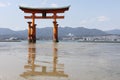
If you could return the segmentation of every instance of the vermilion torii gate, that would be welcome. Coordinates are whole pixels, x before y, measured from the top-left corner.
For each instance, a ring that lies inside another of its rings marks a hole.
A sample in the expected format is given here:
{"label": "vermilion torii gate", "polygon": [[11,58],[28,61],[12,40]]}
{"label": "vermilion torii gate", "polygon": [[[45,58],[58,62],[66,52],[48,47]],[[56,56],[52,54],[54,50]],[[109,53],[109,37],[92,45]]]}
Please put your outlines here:
{"label": "vermilion torii gate", "polygon": [[[33,15],[29,16],[24,16],[25,19],[32,19],[32,22],[28,22],[28,38],[29,42],[35,43],[36,41],[36,28],[35,19],[54,19],[53,24],[54,24],[53,31],[53,41],[55,42],[59,42],[58,37],[58,25],[56,19],[63,19],[64,17],[65,16],[58,15],[56,14],[63,13],[68,10],[69,10],[69,8],[70,6],[58,8],[33,8],[20,6],[19,8],[23,11],[25,12],[23,13],[30,13]],[[38,13],[43,15],[37,16],[39,15],[35,15],[35,14],[39,14]],[[51,14],[53,15],[48,15]]]}

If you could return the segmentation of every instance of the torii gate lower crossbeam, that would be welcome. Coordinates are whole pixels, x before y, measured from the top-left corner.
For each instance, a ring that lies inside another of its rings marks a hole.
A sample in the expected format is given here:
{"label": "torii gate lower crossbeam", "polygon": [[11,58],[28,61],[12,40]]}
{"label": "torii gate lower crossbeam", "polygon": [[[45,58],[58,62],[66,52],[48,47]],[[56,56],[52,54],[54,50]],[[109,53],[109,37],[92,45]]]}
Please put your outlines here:
{"label": "torii gate lower crossbeam", "polygon": [[[20,6],[19,8],[26,13],[30,13],[33,15],[29,16],[25,16],[25,19],[32,19],[32,21],[30,22],[28,22],[28,39],[30,43],[33,42],[31,43],[36,43],[36,28],[35,19],[54,19],[53,24],[54,25],[53,30],[53,41],[55,42],[59,42],[58,37],[58,25],[56,19],[63,19],[64,17],[65,16],[60,16],[56,15],[59,13],[63,13],[68,10],[69,10],[69,5],[68,7],[56,8],[34,8],[24,7]],[[43,15],[41,16],[37,16],[35,15],[37,13],[38,15],[38,13]],[[46,15],[50,13],[50,14],[54,14],[51,16]]]}

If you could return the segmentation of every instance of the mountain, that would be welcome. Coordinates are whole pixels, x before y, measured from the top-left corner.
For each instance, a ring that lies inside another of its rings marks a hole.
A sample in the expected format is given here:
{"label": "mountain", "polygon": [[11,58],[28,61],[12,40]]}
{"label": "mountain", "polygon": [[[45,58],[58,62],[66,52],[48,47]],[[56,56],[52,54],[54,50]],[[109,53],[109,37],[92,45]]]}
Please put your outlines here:
{"label": "mountain", "polygon": [[115,29],[113,30],[105,31],[106,33],[111,34],[116,34],[120,35],[120,30],[119,29]]}
{"label": "mountain", "polygon": [[[74,28],[68,27],[59,27],[58,31],[59,39],[60,39],[69,35],[70,34],[72,34],[77,37],[90,36],[95,36],[106,35],[106,33],[100,30],[94,29],[89,29],[81,27]],[[52,35],[53,31],[52,33],[52,27],[47,27],[45,28],[37,28],[37,37],[39,38],[52,39]]]}
{"label": "mountain", "polygon": [[65,36],[69,34],[69,33],[73,34],[73,35],[78,37],[87,36],[95,36],[106,35],[106,33],[100,30],[96,29],[89,29],[82,27],[73,28],[69,27],[66,27],[62,28],[64,27],[59,27],[59,32],[60,36]]}
{"label": "mountain", "polygon": [[13,34],[16,32],[12,30],[7,28],[0,28],[0,35],[4,35]]}
{"label": "mountain", "polygon": [[0,28],[0,39],[5,39],[9,37],[15,36],[16,33],[14,33],[16,32],[7,28]]}
{"label": "mountain", "polygon": [[[59,38],[61,38],[67,36],[70,34],[71,34],[77,37],[88,36],[95,36],[106,35],[108,34],[103,31],[96,29],[89,29],[82,27],[73,28],[69,27],[59,27],[59,32],[58,30]],[[0,28],[0,39],[6,39],[12,37],[16,37],[20,39],[27,39],[28,32],[27,31],[27,30],[14,31],[10,29],[6,28]],[[52,33],[53,35],[52,28],[53,27],[47,27],[43,28],[37,28],[36,32],[38,40],[39,39],[52,39]]]}

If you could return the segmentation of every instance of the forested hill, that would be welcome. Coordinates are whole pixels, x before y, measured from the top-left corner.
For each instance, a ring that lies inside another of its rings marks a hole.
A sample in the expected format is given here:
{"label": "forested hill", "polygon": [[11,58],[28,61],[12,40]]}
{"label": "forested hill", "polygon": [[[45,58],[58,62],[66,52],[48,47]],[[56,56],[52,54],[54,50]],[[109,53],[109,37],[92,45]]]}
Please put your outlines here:
{"label": "forested hill", "polygon": [[[88,36],[94,36],[107,35],[107,33],[103,31],[96,29],[90,29],[82,27],[70,28],[72,27],[59,27],[59,31],[58,34],[59,32],[59,37],[64,37],[68,35],[69,34],[71,34],[77,37]],[[27,39],[27,33],[28,35],[27,29],[25,30],[16,31],[6,28],[0,28],[0,39],[4,39],[12,37],[17,37],[23,39]],[[47,27],[43,28],[37,28],[36,32],[37,30],[37,38],[41,37],[42,38],[52,38],[52,27]]]}

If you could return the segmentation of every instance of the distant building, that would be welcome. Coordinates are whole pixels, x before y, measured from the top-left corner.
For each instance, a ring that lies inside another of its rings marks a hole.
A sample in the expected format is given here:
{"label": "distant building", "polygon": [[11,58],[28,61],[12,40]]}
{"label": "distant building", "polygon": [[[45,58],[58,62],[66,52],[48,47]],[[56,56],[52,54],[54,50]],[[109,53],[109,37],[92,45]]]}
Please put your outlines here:
{"label": "distant building", "polygon": [[80,38],[79,41],[120,41],[120,35],[106,35],[104,36],[99,36],[87,37]]}
{"label": "distant building", "polygon": [[120,35],[107,35],[101,36],[97,36],[83,37],[77,37],[70,33],[67,35],[67,36],[62,39],[63,40],[71,40],[84,41],[120,41]]}
{"label": "distant building", "polygon": [[16,37],[11,37],[8,39],[5,40],[18,40],[18,38]]}

